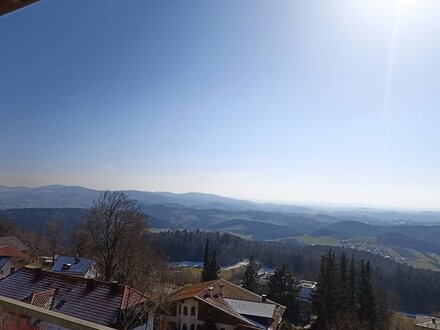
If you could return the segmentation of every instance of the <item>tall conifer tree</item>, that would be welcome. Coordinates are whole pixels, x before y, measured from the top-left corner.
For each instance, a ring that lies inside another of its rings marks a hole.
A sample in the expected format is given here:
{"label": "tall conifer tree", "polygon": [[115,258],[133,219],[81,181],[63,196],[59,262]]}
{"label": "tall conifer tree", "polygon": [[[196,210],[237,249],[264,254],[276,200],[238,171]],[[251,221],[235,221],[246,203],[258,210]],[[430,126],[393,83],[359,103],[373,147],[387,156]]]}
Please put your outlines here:
{"label": "tall conifer tree", "polygon": [[251,256],[245,270],[242,282],[242,287],[250,291],[254,292],[258,292],[259,287],[259,283],[258,270],[259,268],[257,263],[253,257],[254,256]]}

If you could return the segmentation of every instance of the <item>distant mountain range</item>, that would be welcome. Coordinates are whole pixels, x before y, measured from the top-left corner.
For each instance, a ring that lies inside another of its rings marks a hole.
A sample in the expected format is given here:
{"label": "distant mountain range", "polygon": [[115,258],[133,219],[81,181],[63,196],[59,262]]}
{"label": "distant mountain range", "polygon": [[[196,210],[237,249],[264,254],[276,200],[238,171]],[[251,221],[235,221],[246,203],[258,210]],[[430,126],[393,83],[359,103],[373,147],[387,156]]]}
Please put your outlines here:
{"label": "distant mountain range", "polygon": [[[440,244],[438,240],[440,236],[440,212],[401,212],[363,208],[354,209],[306,207],[291,205],[264,204],[196,192],[179,194],[167,192],[151,192],[127,190],[129,197],[139,201],[141,209],[148,217],[149,226],[155,230],[175,230],[179,229],[227,232],[252,240],[278,240],[304,236],[306,240],[320,243],[319,237],[326,237],[341,242],[348,239],[367,237],[372,238],[379,244],[401,248],[440,253]],[[24,229],[43,234],[48,220],[56,220],[62,224],[67,236],[72,233],[77,223],[86,217],[88,209],[99,195],[99,191],[77,186],[52,185],[33,188],[0,186],[0,218],[11,222]]]}
{"label": "distant mountain range", "polygon": [[[78,186],[52,185],[32,188],[24,187],[16,187],[0,186],[0,209],[23,208],[89,208],[92,204],[93,200],[98,197],[99,191]],[[179,194],[167,192],[152,192],[132,190],[125,190],[129,197],[138,200],[141,204],[150,205],[158,204],[165,205],[177,205],[196,209],[200,209],[257,210],[273,211],[294,212],[311,212],[312,210],[306,207],[290,205],[260,204],[248,201],[229,198],[216,195],[193,192]]]}
{"label": "distant mountain range", "polygon": [[[369,208],[339,208],[311,207],[265,203],[257,203],[249,201],[229,198],[211,194],[192,192],[179,194],[167,192],[152,192],[132,190],[126,190],[127,194],[132,198],[138,200],[143,206],[162,205],[169,207],[185,208],[202,210],[207,209],[214,209],[228,211],[255,211],[276,212],[301,216],[314,216],[319,222],[330,223],[340,221],[358,221],[371,224],[381,224],[388,223],[397,224],[420,223],[440,223],[440,212],[411,212],[380,210]],[[16,187],[0,186],[0,209],[27,208],[89,208],[94,200],[98,197],[100,191],[78,186],[51,185],[33,188],[25,187]]]}

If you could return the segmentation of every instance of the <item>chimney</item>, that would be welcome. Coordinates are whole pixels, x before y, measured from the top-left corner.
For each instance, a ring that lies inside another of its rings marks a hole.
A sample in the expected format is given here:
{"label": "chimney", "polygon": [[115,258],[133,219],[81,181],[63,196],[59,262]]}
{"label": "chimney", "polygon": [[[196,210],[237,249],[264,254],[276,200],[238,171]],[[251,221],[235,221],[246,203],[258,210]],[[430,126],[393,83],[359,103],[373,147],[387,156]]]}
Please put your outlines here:
{"label": "chimney", "polygon": [[39,268],[34,268],[34,280],[37,280],[41,278],[42,270],[42,268],[38,267]]}
{"label": "chimney", "polygon": [[88,292],[92,290],[94,286],[94,279],[92,278],[87,278],[86,283],[86,291]]}
{"label": "chimney", "polygon": [[224,284],[219,284],[219,295],[222,297],[224,297]]}
{"label": "chimney", "polygon": [[262,296],[262,302],[265,303],[266,301],[266,294],[262,294],[261,298]]}
{"label": "chimney", "polygon": [[213,289],[215,288],[211,286],[211,287],[208,288],[209,294],[209,295],[212,299],[213,293]]}
{"label": "chimney", "polygon": [[112,295],[116,295],[118,290],[118,285],[119,285],[118,281],[111,281],[110,284],[110,294]]}

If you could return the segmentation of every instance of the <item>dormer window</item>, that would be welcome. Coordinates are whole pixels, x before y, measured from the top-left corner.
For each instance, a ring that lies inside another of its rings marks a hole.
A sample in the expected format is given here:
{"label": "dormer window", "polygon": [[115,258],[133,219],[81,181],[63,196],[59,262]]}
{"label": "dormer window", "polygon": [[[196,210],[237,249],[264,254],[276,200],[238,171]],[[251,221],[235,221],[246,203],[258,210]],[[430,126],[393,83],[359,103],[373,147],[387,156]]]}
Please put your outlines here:
{"label": "dormer window", "polygon": [[64,263],[62,267],[62,270],[69,270],[72,264],[70,263]]}

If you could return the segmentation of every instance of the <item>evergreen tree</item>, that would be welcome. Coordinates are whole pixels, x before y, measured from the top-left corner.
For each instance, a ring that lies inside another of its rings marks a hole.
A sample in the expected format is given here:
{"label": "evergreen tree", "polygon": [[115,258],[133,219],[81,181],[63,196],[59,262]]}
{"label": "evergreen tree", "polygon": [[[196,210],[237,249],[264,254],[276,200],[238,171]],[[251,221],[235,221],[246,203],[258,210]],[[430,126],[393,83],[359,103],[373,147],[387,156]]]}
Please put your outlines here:
{"label": "evergreen tree", "polygon": [[371,276],[370,263],[371,262],[367,261],[365,269],[365,302],[366,318],[370,326],[373,327],[378,320],[377,309],[376,299],[374,293],[372,281]]}
{"label": "evergreen tree", "polygon": [[211,262],[209,256],[209,239],[210,238],[206,239],[205,247],[204,258],[203,266],[201,274],[201,281],[203,282],[211,280]]}
{"label": "evergreen tree", "polygon": [[287,307],[286,310],[285,315],[287,319],[293,322],[297,321],[299,318],[299,303],[297,299],[298,289],[295,282],[295,278],[293,272],[284,265],[275,270],[273,275],[270,276],[268,284],[268,298]]}
{"label": "evergreen tree", "polygon": [[253,257],[254,256],[251,256],[245,270],[244,275],[242,281],[242,287],[250,291],[254,292],[258,292],[259,287],[259,283],[258,270],[259,268],[257,263]]}
{"label": "evergreen tree", "polygon": [[214,250],[212,259],[211,260],[209,270],[209,280],[215,280],[219,278],[219,275],[220,267],[217,263],[216,258],[216,250]]}
{"label": "evergreen tree", "polygon": [[202,270],[201,275],[201,281],[203,282],[208,281],[215,280],[219,278],[219,276],[218,276],[220,268],[217,263],[216,258],[216,251],[214,250],[212,258],[210,258],[210,257],[209,239],[206,240],[205,248],[204,261]]}
{"label": "evergreen tree", "polygon": [[347,313],[350,308],[350,301],[349,294],[350,296],[349,285],[349,276],[347,271],[348,265],[348,261],[345,252],[343,252],[340,258],[339,263],[339,280],[337,304],[339,314],[340,313]]}
{"label": "evergreen tree", "polygon": [[349,277],[349,306],[350,304],[352,310],[355,311],[356,309],[356,304],[355,306],[356,300],[356,271],[353,257],[352,257],[350,262]]}

